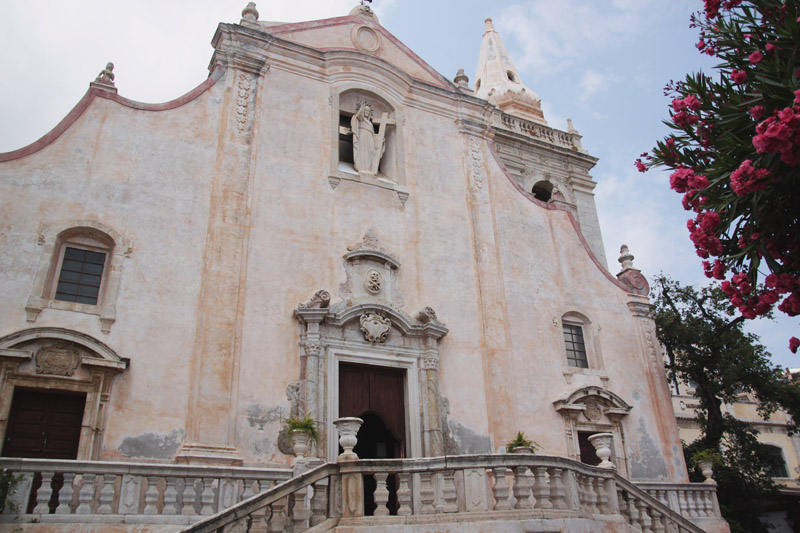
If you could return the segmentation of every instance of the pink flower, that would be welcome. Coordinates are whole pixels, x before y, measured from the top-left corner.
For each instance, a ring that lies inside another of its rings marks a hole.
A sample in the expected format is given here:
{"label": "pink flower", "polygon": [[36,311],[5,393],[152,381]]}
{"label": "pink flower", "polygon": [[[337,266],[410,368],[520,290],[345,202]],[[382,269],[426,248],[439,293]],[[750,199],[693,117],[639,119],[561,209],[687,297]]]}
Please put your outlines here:
{"label": "pink flower", "polygon": [[704,39],[700,39],[698,43],[696,45],[697,49],[702,51],[705,47],[706,46],[705,43]]}
{"label": "pink flower", "polygon": [[730,75],[733,82],[737,84],[743,84],[747,79],[747,75],[746,71],[742,70],[733,70]]}
{"label": "pink flower", "polygon": [[765,169],[755,169],[751,160],[746,160],[741,163],[738,169],[731,174],[731,187],[735,194],[739,196],[744,196],[752,192],[763,190],[767,187],[768,183],[766,179],[771,175],[769,171]]}
{"label": "pink flower", "polygon": [[765,113],[765,107],[762,105],[756,105],[748,111],[751,116],[755,120],[760,120]]}
{"label": "pink flower", "polygon": [[791,337],[789,343],[789,348],[792,352],[793,353],[797,353],[798,349],[800,346],[800,340],[796,337]]}
{"label": "pink flower", "polygon": [[800,89],[799,89],[794,92],[795,96],[793,103],[797,105],[800,105]]}
{"label": "pink flower", "polygon": [[684,109],[677,113],[675,113],[672,117],[673,122],[677,125],[681,127],[686,127],[694,124],[698,122],[699,118],[695,115],[689,113]]}
{"label": "pink flower", "polygon": [[767,52],[771,52],[775,49],[775,45],[771,43],[767,43],[765,46],[765,48]]}
{"label": "pink flower", "polygon": [[759,51],[755,51],[749,55],[749,60],[752,65],[754,65],[760,62],[763,58],[763,54]]}
{"label": "pink flower", "polygon": [[638,171],[643,173],[647,172],[648,168],[646,164],[641,161],[643,160],[639,159],[635,159],[635,165]]}

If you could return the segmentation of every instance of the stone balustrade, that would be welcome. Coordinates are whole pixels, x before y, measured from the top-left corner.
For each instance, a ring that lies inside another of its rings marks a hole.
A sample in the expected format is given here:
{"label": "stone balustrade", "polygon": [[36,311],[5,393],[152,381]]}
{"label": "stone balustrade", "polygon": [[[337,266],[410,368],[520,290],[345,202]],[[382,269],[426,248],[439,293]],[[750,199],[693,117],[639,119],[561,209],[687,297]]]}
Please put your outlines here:
{"label": "stone balustrade", "polygon": [[[249,524],[249,531],[303,531],[309,528],[319,531],[335,526],[367,526],[386,531],[411,531],[409,524],[455,523],[479,520],[537,520],[548,519],[599,520],[630,525],[634,531],[661,533],[700,532],[705,530],[689,521],[690,513],[682,516],[662,500],[622,478],[612,470],[593,467],[564,458],[533,455],[469,455],[418,459],[357,460],[326,464],[200,522],[184,531],[195,533],[232,530],[238,525]],[[710,486],[699,484],[650,485],[664,491],[681,490],[686,494],[707,494]],[[724,523],[712,506],[709,517],[716,523]],[[363,483],[364,478],[371,478],[371,482]]]}
{"label": "stone balustrade", "polygon": [[720,516],[720,512],[715,485],[701,483],[683,484],[657,483],[638,483],[635,485],[674,511],[693,520],[696,519],[715,518]]}
{"label": "stone balustrade", "polygon": [[571,150],[578,150],[581,148],[580,141],[580,136],[575,134],[561,131],[553,128],[504,113],[501,117],[500,121],[504,129],[527,136],[539,141]]}
{"label": "stone balustrade", "polygon": [[603,521],[649,533],[723,531],[714,484],[631,483],[610,469],[592,467],[566,458],[523,454],[497,454],[408,459],[356,460],[327,463],[293,477],[291,470],[156,464],[20,459],[4,459],[0,465],[23,476],[11,497],[16,510],[0,516],[3,522],[39,522],[69,528],[81,523],[148,524],[174,531],[179,526],[192,533],[245,530],[257,533],[312,530],[321,532],[337,525],[352,526],[367,525],[389,531],[415,524],[463,523],[478,520],[544,520]]}
{"label": "stone balustrade", "polygon": [[3,458],[0,465],[22,478],[14,487],[4,514],[0,516],[2,522],[28,522],[77,524],[82,523],[176,524],[185,526],[265,491],[292,477],[291,469],[273,469],[142,463]]}

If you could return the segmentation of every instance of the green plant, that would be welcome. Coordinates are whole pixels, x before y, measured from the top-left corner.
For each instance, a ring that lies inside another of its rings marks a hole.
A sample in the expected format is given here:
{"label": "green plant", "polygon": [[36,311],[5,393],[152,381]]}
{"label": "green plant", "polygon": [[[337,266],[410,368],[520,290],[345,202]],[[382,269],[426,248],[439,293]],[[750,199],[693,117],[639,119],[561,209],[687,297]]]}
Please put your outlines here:
{"label": "green plant", "polygon": [[18,511],[17,505],[13,502],[9,500],[9,495],[13,494],[15,487],[23,478],[22,474],[15,475],[9,470],[3,467],[0,471],[0,513],[1,513],[7,510],[14,512]]}
{"label": "green plant", "polygon": [[287,437],[291,440],[292,436],[292,431],[296,430],[305,431],[310,435],[314,442],[318,442],[320,438],[316,425],[316,421],[312,417],[310,412],[305,414],[305,416],[301,417],[297,415],[291,415],[285,419]]}
{"label": "green plant", "polygon": [[722,456],[715,450],[710,448],[706,448],[699,451],[695,453],[692,457],[692,461],[696,463],[703,461],[708,461],[715,465],[722,465]]}
{"label": "green plant", "polygon": [[507,451],[512,451],[516,448],[530,448],[533,453],[539,448],[539,445],[533,441],[529,440],[522,431],[518,431],[515,437],[511,441],[506,444]]}

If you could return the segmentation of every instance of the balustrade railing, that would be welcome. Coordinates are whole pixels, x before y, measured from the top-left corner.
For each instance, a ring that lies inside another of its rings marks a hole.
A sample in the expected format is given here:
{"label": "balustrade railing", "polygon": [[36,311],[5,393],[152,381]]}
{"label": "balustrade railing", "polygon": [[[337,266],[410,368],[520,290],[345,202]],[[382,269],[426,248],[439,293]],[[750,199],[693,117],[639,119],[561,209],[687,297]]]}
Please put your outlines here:
{"label": "balustrade railing", "polygon": [[[587,519],[602,516],[624,520],[636,531],[659,533],[699,532],[703,530],[671,507],[669,503],[625,480],[611,470],[592,467],[564,458],[533,455],[475,455],[417,459],[359,460],[326,464],[198,523],[183,531],[197,533],[228,531],[238,525],[250,527],[249,532],[300,531],[325,522],[331,527],[336,524],[357,526],[366,509],[374,509],[370,524],[380,523],[384,527],[406,524],[412,516],[415,523],[424,523],[428,514],[439,524],[448,514],[453,521],[476,519],[571,517]],[[650,484],[661,490],[679,490],[691,495],[713,493],[713,487],[699,484],[666,486]],[[363,480],[366,476],[374,479],[373,488],[365,496]],[[712,508],[707,516],[721,520]]]}
{"label": "balustrade railing", "polygon": [[211,515],[260,493],[292,477],[291,469],[269,469],[144,463],[3,458],[0,465],[20,478],[14,485],[3,517],[3,521],[74,522],[78,518],[70,515],[118,515],[119,522],[189,524],[204,516]]}
{"label": "balustrade railing", "polygon": [[[417,524],[450,516],[453,521],[480,519],[522,519],[565,517],[589,519],[600,516],[627,523],[636,531],[659,533],[700,532],[703,523],[721,522],[714,484],[633,484],[611,470],[593,467],[561,457],[525,455],[473,455],[415,459],[359,460],[325,464],[294,477],[289,469],[264,469],[183,465],[19,459],[4,459],[0,465],[22,476],[10,500],[16,511],[7,511],[2,520],[75,524],[84,519],[87,523],[103,520],[132,524],[173,524],[193,533],[236,530],[237,526],[254,533],[315,530],[322,531],[339,523],[357,525],[367,511],[387,527],[413,519]],[[364,478],[371,478],[375,483],[364,484]]]}

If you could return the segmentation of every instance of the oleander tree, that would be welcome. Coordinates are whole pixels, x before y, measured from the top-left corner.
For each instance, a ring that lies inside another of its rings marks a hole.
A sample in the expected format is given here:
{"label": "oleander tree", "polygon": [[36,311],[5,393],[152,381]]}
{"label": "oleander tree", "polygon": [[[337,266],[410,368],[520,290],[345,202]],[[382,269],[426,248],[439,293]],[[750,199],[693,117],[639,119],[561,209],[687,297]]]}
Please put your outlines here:
{"label": "oleander tree", "polygon": [[[800,314],[800,29],[800,4],[795,0],[704,0],[704,10],[692,16],[691,25],[699,29],[698,51],[720,59],[712,74],[692,73],[682,81],[669,83],[664,92],[672,98],[667,124],[672,132],[634,162],[641,172],[660,166],[670,170],[670,188],[683,195],[682,206],[694,214],[686,225],[707,276],[722,281],[721,289],[746,320],[767,315],[775,308],[793,317]],[[789,340],[789,348],[796,354],[800,341],[796,336]]]}

